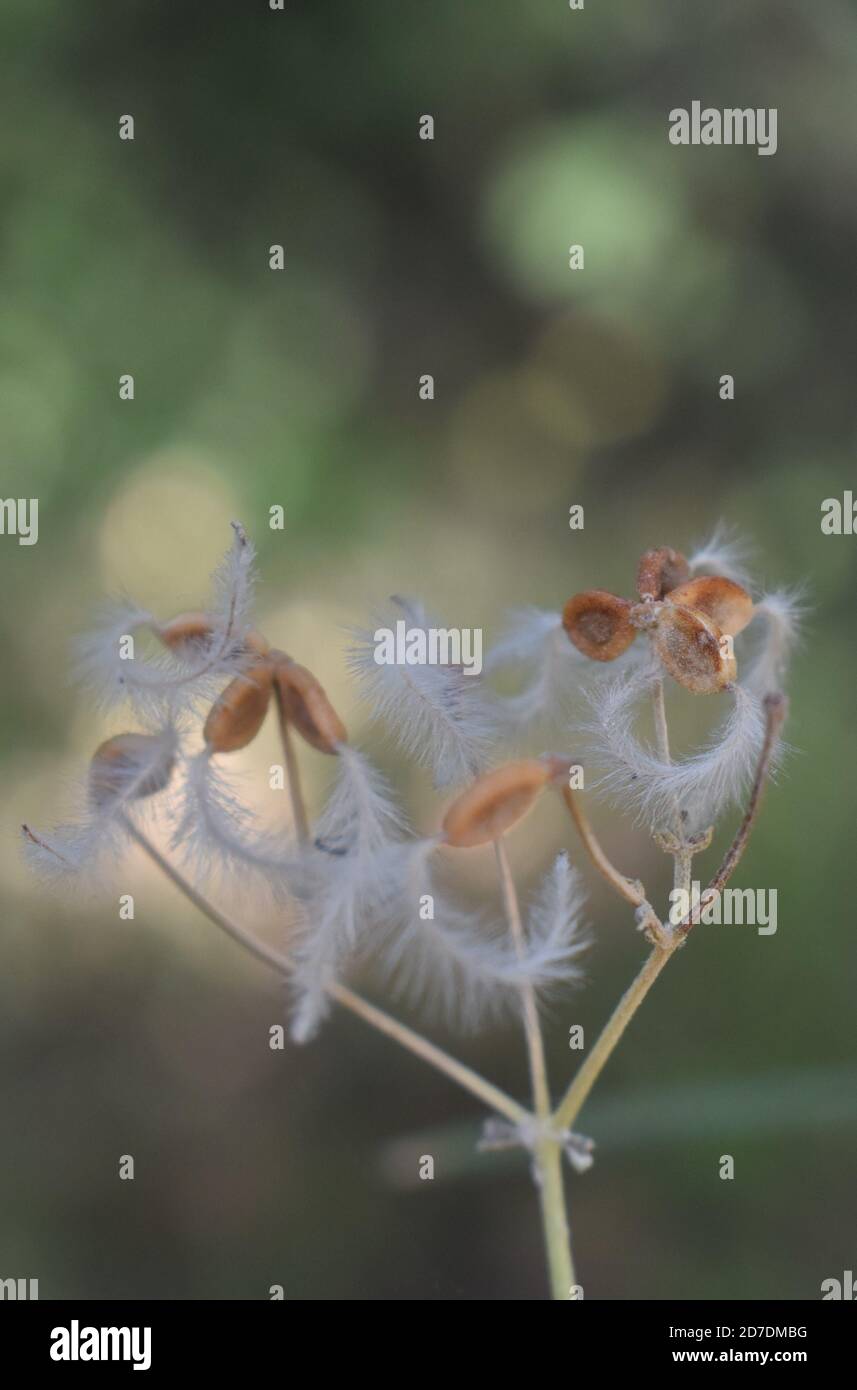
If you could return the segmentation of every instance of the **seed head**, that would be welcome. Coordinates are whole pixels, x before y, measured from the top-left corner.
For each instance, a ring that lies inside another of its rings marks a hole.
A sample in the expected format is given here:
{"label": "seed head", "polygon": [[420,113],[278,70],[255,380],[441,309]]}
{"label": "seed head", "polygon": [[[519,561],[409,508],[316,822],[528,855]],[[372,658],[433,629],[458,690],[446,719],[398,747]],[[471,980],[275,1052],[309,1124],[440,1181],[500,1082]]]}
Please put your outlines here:
{"label": "seed head", "polygon": [[679,585],[668,594],[667,601],[693,610],[710,619],[719,628],[721,633],[734,636],[741,632],[752,620],[754,605],[750,595],[740,584],[721,576],[703,576]]}
{"label": "seed head", "polygon": [[563,626],[571,642],[585,655],[592,659],[604,662],[613,660],[624,652],[634,640],[636,632],[629,619],[632,606],[629,601],[602,590],[594,589],[573,596],[565,605],[562,617]]}
{"label": "seed head", "polygon": [[702,613],[666,601],[660,607],[652,632],[652,640],[656,651],[667,672],[690,692],[698,694],[717,693],[735,681],[737,671],[735,658],[730,647],[722,642],[722,633],[713,621]]}
{"label": "seed head", "polygon": [[101,811],[119,797],[136,800],[157,794],[168,785],[174,765],[174,755],[160,737],[136,733],[126,733],[106,740],[96,749],[90,765],[88,788],[91,803]]}
{"label": "seed head", "polygon": [[644,553],[639,563],[637,575],[637,591],[640,598],[657,600],[662,598],[690,577],[689,565],[684,555],[668,547],[662,547],[649,550]]}
{"label": "seed head", "polygon": [[[155,629],[156,634],[163,644],[173,651],[179,651],[188,644],[201,644],[209,642],[213,638],[215,630],[210,615],[203,612],[187,612],[179,615]],[[256,655],[265,656],[270,650],[270,646],[263,634],[251,629],[244,634],[242,641],[245,648]]]}
{"label": "seed head", "polygon": [[319,752],[333,755],[337,754],[340,745],[347,742],[346,729],[330,702],[322,686],[309,670],[293,661],[282,652],[273,652],[276,689],[284,719],[293,726],[303,739]]}
{"label": "seed head", "polygon": [[210,710],[203,731],[206,744],[213,753],[223,753],[236,751],[245,747],[256,737],[265,719],[272,693],[272,664],[267,661],[259,661],[229,682]]}
{"label": "seed head", "polygon": [[508,763],[476,779],[468,789],[455,800],[446,813],[442,825],[445,842],[453,847],[468,848],[487,844],[503,835],[529,811],[542,791],[556,773],[552,760],[524,759]]}

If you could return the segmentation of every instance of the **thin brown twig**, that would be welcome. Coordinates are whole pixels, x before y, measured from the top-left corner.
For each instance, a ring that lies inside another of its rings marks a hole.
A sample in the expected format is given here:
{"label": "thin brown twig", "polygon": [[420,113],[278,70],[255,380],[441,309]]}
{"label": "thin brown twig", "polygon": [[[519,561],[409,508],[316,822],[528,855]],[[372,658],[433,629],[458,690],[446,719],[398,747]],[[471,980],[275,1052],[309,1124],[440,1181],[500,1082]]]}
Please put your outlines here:
{"label": "thin brown twig", "polygon": [[584,848],[594,866],[602,876],[624,900],[636,907],[647,905],[646,895],[642,884],[623,875],[610,861],[597,838],[579,800],[568,785],[562,784],[561,793],[574,822]]}
{"label": "thin brown twig", "polygon": [[[332,983],[327,991],[336,1002],[452,1079],[488,1106],[518,1124],[531,1120],[530,1112],[489,1081],[420,1035],[343,985]],[[149,858],[199,911],[231,938],[283,977],[290,971],[292,965],[288,958],[230,919],[204,897],[157,848],[129,817],[123,817],[124,829]]]}
{"label": "thin brown twig", "polygon": [[[735,871],[743,855],[758,816],[776,745],[788,712],[788,699],[784,694],[777,692],[766,696],[763,703],[766,713],[766,731],[750,795],[743,819],[721,863],[702,896],[710,901],[721,892]],[[698,905],[675,926],[675,934],[685,937],[699,919],[700,904]]]}
{"label": "thin brown twig", "polygon": [[610,861],[594,832],[578,798],[567,784],[563,783],[561,787],[561,795],[571,815],[585,851],[593,865],[602,876],[621,897],[637,909],[639,929],[646,931],[650,939],[661,942],[663,937],[663,927],[656,913],[647,898],[644,886],[639,880],[632,880],[621,873]]}

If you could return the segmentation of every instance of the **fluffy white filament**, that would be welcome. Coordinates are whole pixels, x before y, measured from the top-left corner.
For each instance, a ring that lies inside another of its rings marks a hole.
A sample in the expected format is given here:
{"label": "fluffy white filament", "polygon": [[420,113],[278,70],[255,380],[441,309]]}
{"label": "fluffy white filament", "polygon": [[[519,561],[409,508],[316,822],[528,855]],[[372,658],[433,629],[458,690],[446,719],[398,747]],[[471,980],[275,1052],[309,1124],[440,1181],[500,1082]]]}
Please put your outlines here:
{"label": "fluffy white filament", "polygon": [[173,844],[194,866],[200,876],[216,871],[240,877],[249,873],[269,887],[279,899],[290,895],[293,877],[298,872],[299,862],[297,853],[284,839],[260,828],[252,811],[239,797],[209,749],[203,749],[200,753],[184,760],[184,777],[176,808]]}
{"label": "fluffy white filament", "polygon": [[405,619],[411,631],[441,630],[427,615],[421,604],[397,599],[377,618],[374,630],[354,630],[355,642],[349,653],[349,664],[375,717],[386,723],[404,755],[430,770],[438,789],[469,780],[484,768],[489,756],[494,720],[481,675],[464,673],[459,667],[427,664],[417,665],[379,664],[375,659],[374,632],[380,628],[395,630],[396,622]]}
{"label": "fluffy white filament", "polygon": [[758,621],[763,630],[755,655],[751,658],[742,682],[747,688],[760,697],[781,689],[790,657],[799,638],[801,621],[804,610],[800,591],[779,590],[766,595],[756,604],[748,635],[753,636]]}
{"label": "fluffy white filament", "polygon": [[137,745],[133,760],[113,760],[109,767],[109,793],[102,789],[98,798],[94,797],[88,784],[80,787],[77,794],[78,808],[73,818],[45,833],[24,828],[23,844],[25,855],[32,868],[46,880],[59,884],[71,876],[94,882],[116,862],[128,839],[125,817],[131,813],[140,814],[156,796],[145,795],[145,787],[170,775],[177,747],[176,730],[168,726],[153,733]]}
{"label": "fluffy white filament", "polygon": [[314,842],[304,856],[296,889],[304,910],[304,920],[295,937],[293,983],[296,1002],[291,1035],[300,1043],[312,1037],[328,1011],[327,986],[341,974],[358,950],[364,933],[384,911],[384,853],[401,840],[403,821],[383,779],[353,747],[341,746],[338,759],[338,779],[327,805],[314,830]]}
{"label": "fluffy white filament", "polygon": [[518,990],[525,982],[538,991],[579,978],[576,959],[587,943],[578,932],[582,896],[578,880],[565,855],[560,855],[544,882],[530,913],[527,946],[519,958],[504,922],[458,907],[433,881],[430,862],[437,845],[431,840],[408,844],[397,865],[390,865],[391,876],[400,875],[394,895],[399,907],[372,946],[372,964],[385,980],[416,1005],[442,1017],[447,1024],[467,1030],[518,1005]]}
{"label": "fluffy white filament", "polygon": [[236,675],[247,662],[243,642],[249,626],[254,580],[254,549],[241,527],[234,522],[234,543],[212,578],[212,602],[208,611],[212,631],[206,640],[195,642],[187,653],[159,648],[151,655],[128,654],[128,637],[136,642],[144,632],[155,632],[158,623],[151,613],[126,600],[103,607],[94,629],[77,642],[76,676],[93,692],[101,705],[108,708],[128,702],[140,718],[151,719],[166,715],[173,720],[196,707],[201,700],[213,701],[224,677]]}
{"label": "fluffy white filament", "polygon": [[492,674],[510,669],[524,670],[526,679],[519,691],[498,700],[500,711],[510,725],[530,725],[562,718],[583,679],[585,659],[569,640],[563,628],[559,613],[528,607],[512,613],[507,630],[490,652],[485,671]]}
{"label": "fluffy white filament", "polygon": [[725,722],[716,730],[707,747],[676,762],[664,762],[655,751],[641,744],[632,727],[642,697],[651,692],[651,676],[642,673],[601,688],[592,704],[593,718],[589,727],[604,774],[598,785],[617,799],[636,809],[640,818],[656,828],[664,828],[673,821],[677,807],[684,815],[686,829],[698,829],[712,822],[726,806],[742,798],[751,779],[763,738],[765,721],[759,697],[738,684],[732,688],[733,708]]}
{"label": "fluffy white filament", "polygon": [[732,580],[745,588],[750,588],[750,578],[747,566],[748,546],[721,521],[708,539],[691,553],[688,560],[691,575],[695,576],[703,572],[719,575]]}

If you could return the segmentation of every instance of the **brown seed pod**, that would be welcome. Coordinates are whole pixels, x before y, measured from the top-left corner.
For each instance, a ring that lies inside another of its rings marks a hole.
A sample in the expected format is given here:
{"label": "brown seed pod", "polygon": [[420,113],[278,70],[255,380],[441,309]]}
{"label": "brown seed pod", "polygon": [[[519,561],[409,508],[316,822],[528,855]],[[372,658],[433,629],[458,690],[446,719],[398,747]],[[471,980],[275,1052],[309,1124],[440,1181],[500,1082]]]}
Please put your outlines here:
{"label": "brown seed pod", "polygon": [[690,573],[687,560],[684,555],[668,547],[661,547],[646,551],[640,559],[637,575],[637,591],[641,599],[660,599],[688,579]]}
{"label": "brown seed pod", "polygon": [[215,754],[236,751],[248,745],[258,733],[267,713],[272,691],[272,668],[270,662],[260,661],[230,681],[212,706],[205,723],[203,733],[207,745]]}
{"label": "brown seed pod", "polygon": [[635,638],[636,632],[629,619],[631,603],[606,591],[594,589],[575,595],[565,604],[562,617],[563,626],[571,642],[586,656],[599,661],[611,661],[623,653]]}
{"label": "brown seed pod", "polygon": [[553,775],[550,763],[536,759],[524,759],[509,763],[477,778],[473,784],[453,802],[447,811],[442,824],[445,842],[454,847],[469,848],[487,844],[503,835],[528,812]]}
{"label": "brown seed pod", "polygon": [[741,632],[752,620],[754,603],[746,590],[732,580],[718,576],[702,576],[680,585],[669,594],[667,601],[699,612],[712,620],[722,633],[734,636]]}
{"label": "brown seed pod", "polygon": [[303,739],[318,751],[332,755],[337,753],[338,745],[347,741],[347,732],[321,685],[309,670],[293,661],[283,653],[275,652],[275,679],[277,694],[284,720],[293,725]]}
{"label": "brown seed pod", "polygon": [[173,754],[157,736],[134,733],[127,733],[110,738],[99,745],[92,758],[89,771],[89,794],[95,806],[104,807],[115,798],[124,794],[135,800],[157,794],[168,785],[174,765]]}
{"label": "brown seed pod", "polygon": [[165,646],[172,650],[178,649],[188,642],[196,643],[206,641],[210,638],[212,631],[210,616],[201,612],[188,612],[176,616],[167,623],[155,628],[156,635]]}
{"label": "brown seed pod", "polygon": [[655,648],[662,663],[670,675],[692,693],[704,694],[719,692],[735,680],[737,671],[730,638],[723,635],[717,625],[701,613],[669,603],[664,603],[652,633]]}
{"label": "brown seed pod", "polygon": [[[189,612],[180,615],[155,629],[156,635],[170,650],[178,650],[187,643],[203,643],[210,639],[214,631],[210,616],[203,612]],[[269,653],[270,646],[265,637],[258,631],[252,630],[245,634],[242,645],[249,651],[263,657]]]}

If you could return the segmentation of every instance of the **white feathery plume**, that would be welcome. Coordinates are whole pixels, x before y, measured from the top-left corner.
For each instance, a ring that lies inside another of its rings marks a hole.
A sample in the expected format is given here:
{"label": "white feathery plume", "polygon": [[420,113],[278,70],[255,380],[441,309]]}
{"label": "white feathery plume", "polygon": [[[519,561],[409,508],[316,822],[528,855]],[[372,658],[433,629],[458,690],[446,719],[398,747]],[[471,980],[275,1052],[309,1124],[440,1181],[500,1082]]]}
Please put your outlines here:
{"label": "white feathery plume", "polygon": [[77,790],[78,809],[74,818],[46,833],[23,826],[24,853],[31,866],[47,881],[61,884],[70,877],[93,881],[116,863],[129,838],[125,819],[132,814],[138,816],[170,779],[178,746],[175,729],[166,726],[139,739],[135,746],[133,758],[112,760],[109,765],[109,791],[102,783],[96,796],[90,779]]}
{"label": "white feathery plume", "polygon": [[293,879],[300,874],[301,860],[295,847],[284,845],[282,836],[261,829],[253,812],[241,799],[208,747],[184,760],[184,776],[175,812],[172,845],[204,876],[214,871],[240,874],[249,872],[269,887],[278,899],[288,898],[293,888]]}
{"label": "white feathery plume", "polygon": [[655,751],[642,745],[632,730],[639,698],[651,690],[651,671],[603,686],[592,701],[593,718],[588,730],[594,736],[595,752],[606,772],[597,785],[616,799],[625,798],[639,812],[639,818],[660,829],[673,819],[677,808],[684,814],[686,829],[695,829],[713,821],[725,806],[741,799],[751,779],[764,735],[765,720],[761,702],[755,695],[740,685],[731,686],[734,708],[703,749],[677,762],[664,762]]}
{"label": "white feathery plume", "polygon": [[234,536],[232,546],[213,574],[211,582],[212,599],[211,612],[215,633],[219,635],[222,653],[240,647],[251,622],[256,580],[255,547],[240,523],[232,521]]}
{"label": "white feathery plume", "polygon": [[[517,610],[511,614],[509,627],[489,654],[484,668],[488,674],[518,667],[526,672],[525,684],[512,695],[496,697],[498,713],[510,728],[539,726],[560,720],[568,716],[575,697],[579,697],[584,686],[600,683],[608,675],[601,666],[585,657],[568,638],[559,613],[529,607]],[[634,643],[612,665],[612,673],[634,667],[647,658],[643,643]]]}
{"label": "white feathery plume", "polygon": [[248,628],[254,578],[254,549],[239,523],[233,523],[235,535],[232,547],[212,578],[213,604],[209,614],[213,630],[206,639],[194,642],[187,653],[164,649],[144,657],[123,655],[122,640],[146,630],[157,632],[158,624],[153,614],[126,600],[103,607],[94,629],[78,640],[74,674],[94,693],[100,705],[108,708],[128,701],[142,719],[158,718],[165,710],[174,721],[186,710],[193,710],[199,701],[214,699],[224,676],[235,676],[247,663],[244,641]]}
{"label": "white feathery plume", "polygon": [[579,882],[561,855],[536,901],[530,918],[530,935],[523,955],[519,957],[505,924],[456,905],[434,885],[429,864],[438,842],[426,839],[401,847],[396,865],[390,864],[390,877],[399,876],[394,894],[399,910],[391,913],[382,933],[370,943],[373,962],[387,982],[404,993],[412,1003],[426,1006],[450,1025],[472,1030],[487,1018],[519,1006],[518,989],[526,983],[538,991],[579,976],[575,960],[584,944],[578,937],[580,898]]}
{"label": "white feathery plume", "polygon": [[340,976],[359,948],[361,937],[386,909],[390,849],[399,843],[404,829],[401,814],[393,802],[385,781],[360,753],[348,745],[340,745],[338,779],[330,799],[314,829],[314,843],[305,853],[296,892],[304,908],[304,922],[295,937],[293,955],[293,986],[297,1001],[291,1029],[294,1040],[302,1043],[313,1037],[329,1009],[327,986]]}
{"label": "white feathery plume", "polygon": [[526,673],[526,683],[515,694],[498,698],[499,711],[509,723],[527,725],[562,717],[584,674],[585,658],[569,640],[558,613],[527,606],[510,614],[509,626],[489,654],[485,668],[487,674],[511,668],[522,668]]}
{"label": "white feathery plume", "polygon": [[571,865],[566,852],[561,852],[544,878],[527,915],[529,950],[537,960],[539,971],[547,983],[552,969],[556,971],[555,979],[568,983],[582,977],[576,959],[591,945],[589,938],[582,931],[580,918],[586,892],[580,874]]}
{"label": "white feathery plume", "polygon": [[465,673],[460,666],[383,664],[375,660],[376,645],[374,632],[382,628],[395,630],[396,622],[406,619],[410,631],[445,631],[430,619],[421,604],[394,597],[391,602],[395,607],[378,616],[374,630],[355,629],[351,632],[356,640],[349,652],[348,665],[360,684],[364,698],[371,704],[374,716],[387,724],[405,756],[431,770],[436,787],[443,788],[472,779],[487,763],[495,723],[482,675]]}
{"label": "white feathery plume", "polygon": [[695,576],[702,572],[709,572],[729,579],[745,588],[750,588],[750,577],[747,567],[748,546],[744,540],[736,535],[725,523],[719,522],[709,538],[691,553],[688,560],[691,575]]}
{"label": "white feathery plume", "polygon": [[761,619],[764,629],[755,654],[752,658],[742,684],[753,693],[761,697],[781,689],[790,657],[800,635],[801,622],[805,611],[802,589],[776,591],[765,595],[755,606],[752,620],[747,634],[752,636],[757,619]]}

